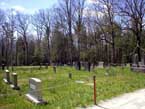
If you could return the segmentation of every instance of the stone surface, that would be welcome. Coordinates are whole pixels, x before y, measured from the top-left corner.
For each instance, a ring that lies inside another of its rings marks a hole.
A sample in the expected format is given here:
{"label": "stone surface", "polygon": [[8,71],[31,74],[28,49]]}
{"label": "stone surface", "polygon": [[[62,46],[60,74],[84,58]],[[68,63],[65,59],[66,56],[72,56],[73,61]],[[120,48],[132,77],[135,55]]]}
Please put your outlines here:
{"label": "stone surface", "polygon": [[131,68],[132,71],[137,72],[145,72],[145,63],[144,65],[145,61],[144,63],[145,60],[143,55],[141,62],[140,60],[139,62],[138,55],[139,54],[135,54],[133,57],[132,61],[133,59],[133,62]]}
{"label": "stone surface", "polygon": [[2,70],[5,70],[5,64],[3,62],[2,66]]}
{"label": "stone surface", "polygon": [[11,83],[10,78],[10,74],[9,70],[5,70],[4,75],[4,79],[3,79],[5,83],[10,84]]}
{"label": "stone surface", "polygon": [[110,100],[103,101],[101,102],[96,106],[94,106],[96,105],[85,108],[76,108],[79,109],[145,109],[145,89],[141,89],[143,90],[140,90],[130,93],[125,94],[118,97],[113,98]]}
{"label": "stone surface", "polygon": [[53,66],[53,70],[55,74],[56,72],[56,66]]}
{"label": "stone surface", "polygon": [[74,66],[76,70],[81,70],[81,62],[79,61],[75,62],[73,62],[73,66]]}
{"label": "stone surface", "polygon": [[29,81],[29,91],[27,95],[26,93],[26,97],[31,101],[37,104],[45,104],[46,102],[42,99],[41,88],[41,80],[37,78],[30,78]]}
{"label": "stone surface", "polygon": [[91,69],[91,63],[89,62],[81,62],[82,66],[83,66],[85,71],[89,71],[90,73]]}
{"label": "stone surface", "polygon": [[48,69],[48,65],[50,64],[46,63],[45,64],[45,68]]}
{"label": "stone surface", "polygon": [[80,84],[84,84],[86,82],[79,80],[75,81],[75,82]]}
{"label": "stone surface", "polygon": [[130,67],[130,63],[128,63],[127,62],[126,67]]}
{"label": "stone surface", "polygon": [[12,88],[16,90],[19,90],[21,88],[18,86],[17,77],[17,73],[12,73],[12,84],[10,85],[11,87]]}
{"label": "stone surface", "polygon": [[98,62],[98,68],[104,68],[104,62]]}
{"label": "stone surface", "polygon": [[68,75],[70,80],[71,78],[72,80],[72,73],[70,73]]}

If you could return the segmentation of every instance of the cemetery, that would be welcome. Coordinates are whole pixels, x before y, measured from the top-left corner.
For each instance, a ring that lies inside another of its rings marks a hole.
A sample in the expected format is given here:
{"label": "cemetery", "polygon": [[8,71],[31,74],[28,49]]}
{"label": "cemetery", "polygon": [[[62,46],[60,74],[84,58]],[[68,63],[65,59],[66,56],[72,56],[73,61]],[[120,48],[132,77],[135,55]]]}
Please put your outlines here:
{"label": "cemetery", "polygon": [[145,0],[67,0],[0,0],[0,109],[145,109]]}
{"label": "cemetery", "polygon": [[[1,89],[0,90],[0,108],[5,109],[27,109],[25,108],[32,109],[53,109],[58,108],[62,109],[66,108],[67,109],[79,107],[86,107],[94,104],[94,95],[93,82],[94,74],[96,77],[96,104],[102,100],[111,99],[109,98],[115,97],[121,94],[131,92],[145,87],[145,77],[144,73],[138,73],[131,71],[130,67],[126,67],[124,68],[120,67],[100,68],[96,67],[90,71],[84,69],[78,70],[74,67],[66,66],[55,66],[55,70],[53,66],[44,67],[46,66],[41,66],[41,70],[38,66],[20,66],[13,69],[15,73],[12,72],[11,69],[7,70],[0,70],[0,79],[1,77],[0,85]],[[4,82],[9,80],[9,84]],[[15,87],[17,88],[11,88],[11,86]],[[3,81],[4,77],[5,81]]]}

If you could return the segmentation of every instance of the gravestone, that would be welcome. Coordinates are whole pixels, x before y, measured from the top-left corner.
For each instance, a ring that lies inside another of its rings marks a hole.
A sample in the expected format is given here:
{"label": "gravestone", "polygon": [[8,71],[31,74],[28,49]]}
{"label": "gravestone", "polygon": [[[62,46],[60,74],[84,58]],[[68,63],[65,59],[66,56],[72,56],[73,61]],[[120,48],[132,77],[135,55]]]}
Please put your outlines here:
{"label": "gravestone", "polygon": [[91,63],[90,62],[86,62],[86,68],[85,69],[90,72],[91,68]]}
{"label": "gravestone", "polygon": [[76,70],[81,70],[81,65],[80,61],[78,61],[72,64],[74,65]]}
{"label": "gravestone", "polygon": [[89,62],[82,62],[82,66],[83,66],[85,71],[89,71],[90,73],[91,67],[91,63]]}
{"label": "gravestone", "polygon": [[98,68],[104,68],[104,62],[100,61],[99,63],[98,61]]}
{"label": "gravestone", "polygon": [[144,54],[141,58],[141,61],[139,61],[138,54],[134,54],[132,60],[131,70],[137,72],[145,72],[145,59]]}
{"label": "gravestone", "polygon": [[9,70],[5,70],[4,77],[4,79],[3,79],[5,83],[10,84],[11,83],[10,78],[10,74]]}
{"label": "gravestone", "polygon": [[45,63],[45,68],[48,69],[48,63]]}
{"label": "gravestone", "polygon": [[72,79],[72,73],[67,74],[69,75],[69,79]]}
{"label": "gravestone", "polygon": [[87,72],[87,62],[83,62],[84,71],[85,69]]}
{"label": "gravestone", "polygon": [[91,64],[92,63],[88,62],[88,70],[90,73],[91,69]]}
{"label": "gravestone", "polygon": [[12,73],[12,84],[10,85],[11,87],[12,88],[16,90],[19,90],[20,89],[18,85],[17,78],[17,73]]}
{"label": "gravestone", "polygon": [[40,63],[39,70],[42,68],[42,63]]}
{"label": "gravestone", "polygon": [[145,54],[144,54],[141,59],[142,64],[145,65]]}
{"label": "gravestone", "polygon": [[56,73],[56,66],[53,66],[53,72]]}
{"label": "gravestone", "polygon": [[80,80],[76,80],[75,83],[82,84],[86,83],[85,82]]}
{"label": "gravestone", "polygon": [[2,70],[5,70],[5,65],[6,64],[2,63]]}
{"label": "gravestone", "polygon": [[12,73],[14,71],[14,67],[15,65],[13,61],[11,67]]}
{"label": "gravestone", "polygon": [[91,64],[91,69],[94,70],[95,66],[94,64]]}
{"label": "gravestone", "polygon": [[138,58],[138,54],[134,54],[136,55],[133,55],[133,60],[132,58],[133,62],[132,65],[133,67],[137,67],[138,65],[139,59]]}
{"label": "gravestone", "polygon": [[130,63],[128,63],[127,62],[126,67],[130,67]]}
{"label": "gravestone", "polygon": [[28,99],[29,100],[33,102],[33,103],[40,104],[46,104],[46,102],[42,99],[41,88],[41,80],[37,78],[30,78],[29,81],[29,91],[27,95],[26,93],[26,96]]}

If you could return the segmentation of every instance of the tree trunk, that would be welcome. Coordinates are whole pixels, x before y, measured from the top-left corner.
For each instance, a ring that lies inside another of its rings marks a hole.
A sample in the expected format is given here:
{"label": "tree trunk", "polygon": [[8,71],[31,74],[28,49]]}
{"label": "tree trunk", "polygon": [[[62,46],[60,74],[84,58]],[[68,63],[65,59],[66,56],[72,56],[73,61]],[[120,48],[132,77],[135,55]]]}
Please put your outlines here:
{"label": "tree trunk", "polygon": [[29,56],[28,47],[28,43],[26,41],[26,65],[28,65],[28,54]]}
{"label": "tree trunk", "polygon": [[141,51],[140,46],[141,48],[141,42],[139,34],[137,34],[137,52],[139,60],[140,62],[141,60]]}
{"label": "tree trunk", "polygon": [[115,45],[116,44],[112,43],[112,62],[115,63]]}
{"label": "tree trunk", "polygon": [[50,32],[50,28],[48,26],[46,29],[47,41],[48,52],[47,50],[48,54],[48,63],[49,65],[51,61],[50,50],[50,45],[49,40]]}

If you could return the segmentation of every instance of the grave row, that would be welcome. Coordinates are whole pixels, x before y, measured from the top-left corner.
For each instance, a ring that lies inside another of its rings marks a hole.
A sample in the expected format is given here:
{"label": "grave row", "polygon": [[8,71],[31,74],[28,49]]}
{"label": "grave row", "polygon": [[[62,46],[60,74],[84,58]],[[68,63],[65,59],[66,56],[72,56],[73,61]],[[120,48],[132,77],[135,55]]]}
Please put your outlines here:
{"label": "grave row", "polygon": [[[42,98],[41,89],[40,91],[41,87],[41,80],[37,78],[30,78],[29,81],[29,91],[26,95],[26,96],[28,99],[29,100],[37,104],[45,104],[46,103]],[[17,78],[17,74],[16,73],[12,73],[11,77],[10,74],[9,70],[5,70],[4,75],[4,79],[3,79],[5,83],[9,84],[11,88],[15,89],[16,90],[20,90],[20,87],[18,85]]]}
{"label": "grave row", "polygon": [[[90,70],[94,68],[94,65],[88,62],[73,62],[73,66],[74,66],[76,70],[81,70],[81,66],[82,68],[83,66],[84,70],[88,71],[92,71]],[[98,61],[98,66],[96,67],[100,68],[104,68],[104,62],[100,61],[99,63]]]}
{"label": "grave row", "polygon": [[[19,90],[21,88],[18,86],[18,83],[17,83],[17,73],[12,73],[12,75],[10,76],[10,73],[9,70],[5,70],[4,79],[3,79],[5,83],[10,84],[10,87],[16,90]],[[11,78],[10,78],[11,77]]]}
{"label": "grave row", "polygon": [[[26,93],[26,98],[31,101],[37,104],[46,104],[47,102],[43,100],[41,90],[40,91],[41,87],[41,80],[37,78],[30,78],[29,81],[29,90],[27,94]],[[16,90],[20,90],[20,86],[19,88],[17,78],[17,73],[14,73],[10,74],[9,70],[5,70],[4,73],[4,79],[3,79],[5,83],[9,84],[11,88],[15,89]],[[72,79],[72,73],[68,73],[69,80],[70,79]],[[56,66],[53,67],[54,73],[56,73]]]}

